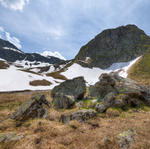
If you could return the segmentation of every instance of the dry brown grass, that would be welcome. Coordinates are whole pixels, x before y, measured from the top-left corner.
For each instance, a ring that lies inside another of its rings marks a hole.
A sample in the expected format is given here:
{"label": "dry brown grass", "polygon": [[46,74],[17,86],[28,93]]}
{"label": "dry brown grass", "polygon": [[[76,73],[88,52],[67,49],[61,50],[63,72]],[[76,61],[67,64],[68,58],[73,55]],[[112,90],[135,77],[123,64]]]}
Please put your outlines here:
{"label": "dry brown grass", "polygon": [[50,73],[47,73],[46,76],[49,76],[54,78],[57,79],[63,80],[67,80],[68,79],[64,76],[59,73],[61,72],[54,72]]}
{"label": "dry brown grass", "polygon": [[31,81],[28,83],[32,86],[50,86],[52,83],[44,79],[42,80],[37,80]]}
{"label": "dry brown grass", "polygon": [[5,63],[5,62],[0,60],[0,69],[6,69],[10,66],[9,65]]}
{"label": "dry brown grass", "polygon": [[49,101],[51,101],[52,100],[50,95],[51,91],[23,91],[25,92],[21,92],[5,93],[0,93],[0,120],[3,120],[4,119],[16,109],[20,105],[29,99],[30,99],[33,94],[39,93],[44,94]]}
{"label": "dry brown grass", "polygon": [[[0,149],[8,148],[6,149],[118,149],[118,148],[114,140],[115,136],[120,133],[126,130],[131,129],[135,129],[137,134],[136,141],[130,149],[150,149],[150,113],[141,110],[138,112],[133,111],[135,110],[130,110],[130,112],[122,112],[121,115],[115,116],[107,116],[108,113],[102,117],[100,116],[92,120],[90,120],[86,123],[80,123],[76,121],[73,121],[65,125],[59,122],[60,115],[65,112],[69,112],[73,110],[66,110],[68,111],[62,110],[57,111],[51,107],[48,114],[47,119],[39,119],[29,120],[25,122],[22,126],[16,128],[16,122],[9,119],[0,123],[0,132],[15,132],[18,134],[24,134],[24,138],[20,141],[4,145]],[[25,93],[18,93],[4,94],[0,94],[0,99],[7,99],[7,102],[19,100],[26,101],[34,92],[27,92]],[[3,109],[0,114],[10,114],[12,111],[8,109]],[[41,92],[46,95],[47,99],[51,101],[50,95],[50,91]],[[104,140],[106,137],[109,141],[108,140],[105,144]],[[12,97],[12,100],[7,98]],[[3,103],[5,102],[0,102]],[[75,110],[77,109],[72,109]],[[95,126],[96,123],[96,128]]]}

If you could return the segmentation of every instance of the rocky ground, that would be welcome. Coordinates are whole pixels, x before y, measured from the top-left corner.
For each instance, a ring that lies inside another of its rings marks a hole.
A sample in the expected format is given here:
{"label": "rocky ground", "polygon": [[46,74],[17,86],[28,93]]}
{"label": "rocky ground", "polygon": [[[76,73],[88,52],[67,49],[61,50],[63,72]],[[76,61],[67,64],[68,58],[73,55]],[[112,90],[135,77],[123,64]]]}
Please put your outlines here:
{"label": "rocky ground", "polygon": [[[32,92],[28,91],[24,92],[6,93],[0,93],[0,149],[78,149],[76,148],[83,149],[150,149],[150,127],[149,129],[150,121],[149,92],[149,90],[144,86],[140,85],[133,81],[124,79],[112,74],[110,75],[103,74],[100,78],[100,81],[89,89],[85,85],[84,79],[81,77],[71,80],[66,81],[59,86],[55,87],[52,91],[36,91]],[[106,91],[104,95],[104,86]],[[114,95],[110,97],[110,93]],[[117,101],[121,101],[119,105]],[[102,111],[98,109],[105,109]],[[94,93],[93,97],[91,93]],[[109,88],[109,93],[107,92]]]}

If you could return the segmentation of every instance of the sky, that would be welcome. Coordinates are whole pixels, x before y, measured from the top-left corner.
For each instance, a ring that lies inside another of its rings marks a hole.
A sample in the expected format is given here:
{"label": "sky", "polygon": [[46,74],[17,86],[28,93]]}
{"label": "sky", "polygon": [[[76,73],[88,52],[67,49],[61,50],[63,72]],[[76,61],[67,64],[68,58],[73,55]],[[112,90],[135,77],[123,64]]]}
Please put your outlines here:
{"label": "sky", "polygon": [[37,52],[41,53],[47,50],[53,52],[57,51],[63,55],[67,59],[72,59],[79,52],[80,48],[88,42],[98,34],[105,29],[118,27],[118,26],[130,24],[134,24],[145,31],[150,36],[150,0],[89,0],[0,0],[0,37],[13,43],[20,49],[25,52]]}

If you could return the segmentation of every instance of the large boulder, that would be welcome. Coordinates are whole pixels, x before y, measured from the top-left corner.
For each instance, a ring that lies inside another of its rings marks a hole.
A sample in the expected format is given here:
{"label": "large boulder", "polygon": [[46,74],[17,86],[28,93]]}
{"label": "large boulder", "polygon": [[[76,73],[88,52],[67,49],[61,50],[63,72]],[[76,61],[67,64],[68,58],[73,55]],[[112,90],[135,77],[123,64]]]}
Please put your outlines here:
{"label": "large boulder", "polygon": [[50,107],[50,103],[49,102],[45,97],[46,96],[38,94],[33,96],[32,95],[31,99],[30,99],[24,103],[24,104],[20,106],[18,110],[17,110],[12,114],[11,118],[17,121],[25,121],[31,118],[41,118],[45,117],[47,113],[47,109]]}
{"label": "large boulder", "polygon": [[97,116],[97,112],[93,110],[82,109],[84,110],[79,110],[75,112],[67,114],[65,114],[61,115],[60,121],[66,124],[67,123],[72,120],[76,120],[80,122],[83,122],[89,119],[93,118]]}
{"label": "large boulder", "polygon": [[71,80],[67,80],[59,85],[55,87],[54,88],[51,93],[51,97],[52,95],[54,105],[59,108],[70,108],[74,103],[74,101],[81,100],[83,99],[86,92],[86,86],[85,81],[83,77],[78,77],[76,78],[75,78]]}
{"label": "large boulder", "polygon": [[72,107],[75,103],[75,100],[73,96],[69,95],[65,95],[62,93],[58,94],[56,94],[54,100],[53,98],[53,103],[57,108],[68,109]]}
{"label": "large boulder", "polygon": [[142,85],[141,85],[134,81],[130,79],[121,77],[115,73],[112,73],[108,74],[102,74],[99,79],[99,80],[94,86],[90,87],[89,91],[89,95],[95,97],[95,95],[99,98],[101,98],[102,102],[96,106],[97,111],[104,111],[108,108],[112,106],[121,107],[123,107],[127,105],[131,106],[135,106],[139,105],[144,102],[145,103],[149,105],[150,103],[150,93],[149,89]]}

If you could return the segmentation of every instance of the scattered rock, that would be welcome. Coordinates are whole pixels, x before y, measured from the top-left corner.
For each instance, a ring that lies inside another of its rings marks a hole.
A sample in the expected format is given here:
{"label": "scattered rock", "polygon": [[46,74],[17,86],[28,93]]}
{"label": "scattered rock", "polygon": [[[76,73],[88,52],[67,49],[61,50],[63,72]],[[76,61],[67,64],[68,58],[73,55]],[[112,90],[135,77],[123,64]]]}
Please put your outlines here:
{"label": "scattered rock", "polygon": [[53,104],[58,108],[68,109],[72,107],[75,103],[75,100],[73,96],[69,95],[65,95],[61,93],[60,94],[56,94],[54,99],[53,100]]}
{"label": "scattered rock", "polygon": [[85,81],[83,77],[79,77],[75,78],[71,80],[67,80],[59,85],[55,87],[54,88],[51,93],[52,98],[55,100],[55,96],[56,97],[60,94],[73,96],[75,100],[80,100],[84,98],[84,94],[86,93],[86,86]]}
{"label": "scattered rock", "polygon": [[9,143],[14,141],[18,141],[22,139],[24,136],[23,134],[19,135],[14,134],[16,133],[11,132],[6,134],[4,133],[0,133],[0,143]]}
{"label": "scattered rock", "polygon": [[135,139],[136,135],[136,131],[131,129],[132,130],[125,131],[116,136],[116,142],[120,148],[121,149],[129,149],[132,143],[135,142],[136,138]]}
{"label": "scattered rock", "polygon": [[[99,79],[100,81],[95,84],[92,88],[96,88],[91,90],[90,91],[90,96],[92,95],[91,91],[96,90],[96,94],[98,94],[97,96],[102,99],[102,101],[101,103],[96,105],[96,110],[100,112],[105,112],[107,108],[111,107],[112,106],[119,107],[121,108],[127,105],[130,106],[136,106],[142,104],[143,102],[147,104],[150,104],[150,93],[149,89],[144,86],[139,84],[132,80],[127,78],[123,78],[118,75],[116,73],[112,73],[108,74],[102,74]],[[93,92],[94,96],[95,96],[95,91]]]}
{"label": "scattered rock", "polygon": [[76,107],[81,108],[83,107],[83,101],[80,101],[76,103]]}
{"label": "scattered rock", "polygon": [[79,110],[75,112],[63,115],[61,115],[60,121],[64,123],[65,124],[72,120],[76,120],[82,122],[95,117],[97,116],[97,112],[93,110],[89,110],[83,109],[85,110]]}
{"label": "scattered rock", "polygon": [[97,103],[95,107],[95,108],[97,112],[101,112],[101,113],[105,112],[107,108],[104,104],[100,103]]}
{"label": "scattered rock", "polygon": [[45,106],[50,107],[50,104],[48,100],[47,101],[44,95],[37,94],[37,95],[32,96],[31,99],[30,99],[24,103],[24,104],[20,106],[18,110],[17,110],[12,114],[11,118],[17,121],[25,121],[31,118],[44,118],[47,114],[47,108],[43,105],[47,105]]}

